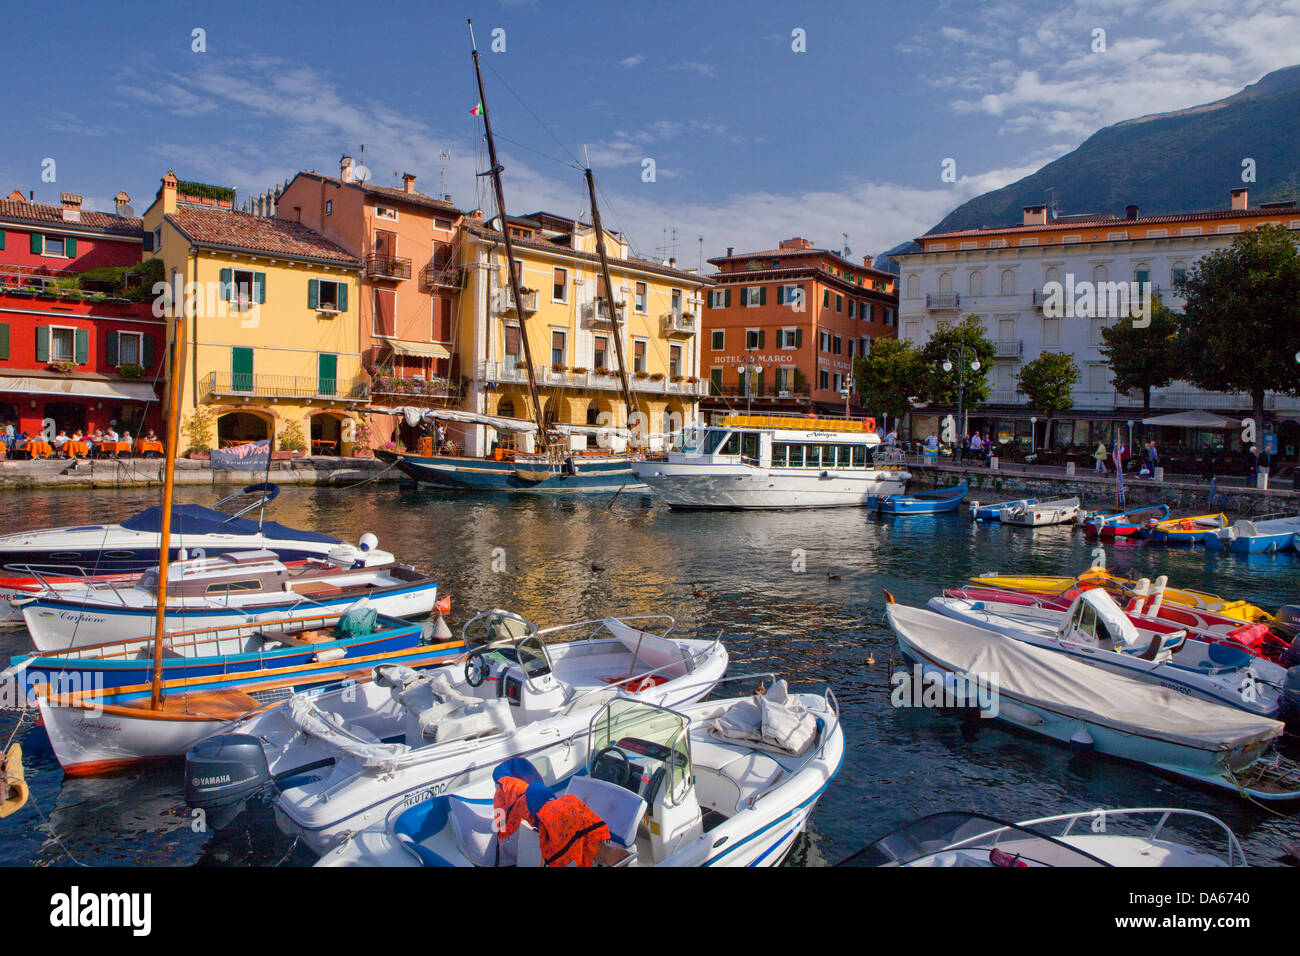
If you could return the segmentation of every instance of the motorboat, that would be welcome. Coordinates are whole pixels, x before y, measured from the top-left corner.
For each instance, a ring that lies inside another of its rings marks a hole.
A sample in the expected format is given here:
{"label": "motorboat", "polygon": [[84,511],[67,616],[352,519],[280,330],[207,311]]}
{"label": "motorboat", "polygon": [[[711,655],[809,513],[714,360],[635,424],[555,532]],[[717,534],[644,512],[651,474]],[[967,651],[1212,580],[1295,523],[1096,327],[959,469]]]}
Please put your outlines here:
{"label": "motorboat", "polygon": [[956,512],[968,490],[968,483],[964,481],[954,486],[915,494],[886,495],[879,498],[876,506],[881,514],[911,515],[923,515]]}
{"label": "motorboat", "polygon": [[1018,526],[1033,527],[1050,526],[1076,522],[1081,510],[1080,500],[1076,497],[1070,497],[1014,506],[1003,512],[1001,519],[1002,523]]}
{"label": "motorboat", "polygon": [[1223,550],[1241,553],[1273,553],[1297,548],[1296,537],[1300,532],[1300,516],[1268,515],[1250,519],[1239,519],[1230,526],[1218,530],[1204,539],[1207,550],[1216,551]]}
{"label": "motorboat", "polygon": [[927,607],[949,618],[1012,637],[1036,647],[1056,651],[1089,665],[1125,675],[1154,687],[1171,688],[1183,694],[1273,718],[1281,711],[1288,669],[1227,644],[1189,639],[1186,631],[1164,623],[1128,615],[1107,591],[1093,588],[1080,592],[1067,611],[949,593],[930,599]]}
{"label": "motorboat", "polygon": [[1205,543],[1209,537],[1216,536],[1219,530],[1229,527],[1229,520],[1223,512],[1215,514],[1170,518],[1150,524],[1142,534],[1152,543],[1170,546],[1191,546]]}
{"label": "motorboat", "polygon": [[1273,744],[1285,727],[1280,721],[1188,696],[1173,688],[1151,685],[932,611],[888,603],[887,616],[904,656],[914,664],[912,680],[935,687],[941,700],[950,695],[958,703],[970,701],[971,687],[989,704],[978,712],[1077,749],[1145,764],[1161,771],[1262,802],[1300,799],[1300,766],[1274,752]]}
{"label": "motorboat", "polygon": [[968,504],[969,513],[972,520],[979,521],[1002,521],[1009,510],[1026,508],[1038,504],[1038,498],[1023,498],[992,503],[986,503],[975,500],[971,500]]}
{"label": "motorboat", "polygon": [[1123,511],[1109,512],[1092,512],[1082,516],[1080,523],[1086,535],[1093,537],[1131,537],[1140,533],[1149,523],[1162,521],[1168,518],[1170,508],[1166,505],[1158,505],[1135,508]]}
{"label": "motorboat", "polygon": [[509,758],[545,752],[568,740],[580,749],[592,714],[619,693],[671,708],[705,696],[725,672],[728,654],[720,641],[670,637],[675,622],[667,615],[586,621],[544,629],[504,610],[491,610],[473,617],[461,630],[466,652],[459,666],[423,674],[405,668],[379,667],[373,681],[349,689],[302,695],[229,728],[229,732],[198,747],[187,758],[187,802],[222,817],[237,811],[253,794],[273,793],[277,821],[319,854],[343,838],[383,821],[391,808],[404,802],[461,790]]}
{"label": "motorboat", "polygon": [[[1235,834],[1221,819],[1200,811],[1163,807],[1153,808],[1095,809],[1010,823],[981,813],[947,811],[920,817],[855,854],[840,865],[849,866],[926,867],[1212,867],[1247,866],[1246,857]],[[1180,834],[1171,833],[1175,826],[1189,824],[1199,830],[1208,830],[1223,843],[1222,855],[1195,848]]]}
{"label": "motorboat", "polygon": [[[12,533],[0,536],[0,566],[12,574],[29,575],[38,573],[68,576],[93,576],[102,574],[139,573],[158,565],[163,509],[155,505],[117,524],[87,525]],[[311,531],[290,528],[261,518],[263,509],[280,493],[277,485],[260,482],[215,503],[219,506],[248,495],[256,499],[232,515],[196,504],[171,506],[170,556],[176,556],[182,549],[190,553],[217,553],[234,550],[269,550],[285,562],[324,556],[343,543],[340,539]],[[257,511],[258,517],[243,517]]]}
{"label": "motorboat", "polygon": [[634,473],[673,509],[780,509],[869,506],[880,496],[901,492],[910,478],[896,449],[881,446],[873,420],[737,414],[716,425],[683,430],[679,449],[633,464]]}
{"label": "motorboat", "polygon": [[[489,777],[450,793],[396,806],[385,819],[328,852],[317,866],[742,866],[779,866],[838,771],[844,754],[844,736],[833,694],[792,694],[781,680],[751,696],[709,700],[668,708],[625,698],[609,701],[591,718],[582,748],[556,743],[547,750],[499,765]],[[502,822],[496,811],[522,790],[525,807]],[[549,780],[531,763],[534,759],[562,778]]]}
{"label": "motorboat", "polygon": [[[363,597],[379,613],[402,618],[419,618],[431,613],[437,602],[437,583],[432,577],[395,561],[391,554],[371,548],[372,534],[359,548],[337,545],[326,558],[287,565],[267,550],[229,552],[169,562],[164,628],[186,631],[251,621],[316,617],[323,612],[341,611]],[[22,615],[37,650],[47,652],[134,638],[150,632],[158,613],[158,570],[150,569],[131,586],[96,581],[19,600]]]}

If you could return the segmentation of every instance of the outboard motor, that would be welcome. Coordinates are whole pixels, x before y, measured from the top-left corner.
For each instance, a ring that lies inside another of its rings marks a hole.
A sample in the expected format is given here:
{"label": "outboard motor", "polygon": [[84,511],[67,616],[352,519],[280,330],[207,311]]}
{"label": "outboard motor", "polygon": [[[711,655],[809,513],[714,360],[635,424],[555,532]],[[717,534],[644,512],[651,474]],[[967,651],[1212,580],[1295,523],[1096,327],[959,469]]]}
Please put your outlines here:
{"label": "outboard motor", "polygon": [[273,780],[260,739],[247,734],[234,733],[221,735],[199,742],[186,755],[185,778],[185,797],[187,806],[205,811],[210,826],[219,829],[240,813],[249,799],[258,795],[268,788]]}
{"label": "outboard motor", "polygon": [[[1300,635],[1300,605],[1284,605],[1278,609],[1273,621],[1269,625],[1270,630],[1277,636],[1288,642],[1294,643]],[[1283,659],[1284,666],[1300,663],[1300,658],[1288,662]],[[1291,653],[1294,647],[1286,653]]]}
{"label": "outboard motor", "polygon": [[[1300,666],[1289,666],[1283,686],[1280,718],[1287,722],[1293,722],[1300,717]],[[1287,653],[1289,654],[1297,650],[1294,643]]]}

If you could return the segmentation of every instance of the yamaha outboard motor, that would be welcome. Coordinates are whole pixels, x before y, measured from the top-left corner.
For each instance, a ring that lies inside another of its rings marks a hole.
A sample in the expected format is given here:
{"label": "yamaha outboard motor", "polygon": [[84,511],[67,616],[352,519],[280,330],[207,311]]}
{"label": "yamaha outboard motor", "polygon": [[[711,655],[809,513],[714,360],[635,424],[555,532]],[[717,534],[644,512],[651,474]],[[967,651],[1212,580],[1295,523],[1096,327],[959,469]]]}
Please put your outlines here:
{"label": "yamaha outboard motor", "polygon": [[1269,625],[1270,630],[1277,636],[1289,642],[1291,646],[1279,657],[1279,663],[1289,668],[1300,663],[1300,605],[1284,605],[1277,610],[1274,620]]}
{"label": "yamaha outboard motor", "polygon": [[187,806],[205,811],[210,826],[219,829],[235,818],[243,809],[247,801],[268,789],[273,781],[260,740],[252,735],[235,733],[217,736],[200,742],[187,753],[185,772],[185,794]]}

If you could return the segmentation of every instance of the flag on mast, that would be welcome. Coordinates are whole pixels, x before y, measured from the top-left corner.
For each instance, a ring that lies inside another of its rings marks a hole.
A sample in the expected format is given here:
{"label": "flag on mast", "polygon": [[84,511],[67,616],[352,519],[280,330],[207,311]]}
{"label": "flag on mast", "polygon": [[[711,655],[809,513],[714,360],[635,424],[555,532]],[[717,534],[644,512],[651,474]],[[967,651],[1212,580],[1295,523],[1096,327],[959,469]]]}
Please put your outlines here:
{"label": "flag on mast", "polygon": [[482,115],[483,109],[481,101],[479,101],[474,108],[471,109],[471,115],[478,116]]}

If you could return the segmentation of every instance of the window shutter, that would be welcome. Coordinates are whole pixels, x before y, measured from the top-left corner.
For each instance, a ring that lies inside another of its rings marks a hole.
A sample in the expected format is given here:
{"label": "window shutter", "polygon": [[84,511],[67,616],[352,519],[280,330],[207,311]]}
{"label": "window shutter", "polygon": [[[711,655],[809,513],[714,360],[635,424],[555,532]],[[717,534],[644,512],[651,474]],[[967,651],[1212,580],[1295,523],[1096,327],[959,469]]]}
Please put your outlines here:
{"label": "window shutter", "polygon": [[796,348],[802,348],[802,329],[796,329],[794,333],[794,343]]}
{"label": "window shutter", "polygon": [[89,360],[89,351],[88,344],[89,334],[87,329],[81,328],[75,329],[74,340],[74,359],[77,364],[86,364]]}
{"label": "window shutter", "polygon": [[32,254],[37,255],[43,254],[43,234],[33,232],[30,236],[31,248]]}
{"label": "window shutter", "polygon": [[153,233],[144,233],[143,240],[142,251],[146,252],[150,252],[154,251],[153,244]]}
{"label": "window shutter", "polygon": [[348,312],[348,285],[344,282],[338,282],[338,308],[340,312]]}
{"label": "window shutter", "polygon": [[0,250],[4,250],[5,246],[5,230],[0,229]]}
{"label": "window shutter", "polygon": [[106,364],[111,367],[119,365],[119,350],[118,345],[119,333],[115,331],[108,331],[105,336],[106,350]]}
{"label": "window shutter", "polygon": [[65,254],[67,258],[75,258],[77,253],[76,250],[76,237],[70,236],[65,239]]}
{"label": "window shutter", "polygon": [[50,330],[48,326],[38,326],[35,328],[36,340],[35,346],[36,356],[38,362],[49,362],[49,348]]}
{"label": "window shutter", "polygon": [[6,360],[10,358],[10,326],[7,322],[0,325],[0,360]]}
{"label": "window shutter", "polygon": [[829,308],[830,304],[830,295],[829,290],[824,290],[823,303],[823,308]]}
{"label": "window shutter", "polygon": [[760,287],[759,292],[759,305],[766,305],[766,287]]}
{"label": "window shutter", "polygon": [[259,272],[255,272],[253,278],[253,291],[254,301],[260,304],[265,303],[265,273]]}
{"label": "window shutter", "polygon": [[750,291],[748,288],[742,288],[740,302],[741,306],[748,306]]}
{"label": "window shutter", "polygon": [[154,364],[154,356],[155,340],[152,335],[146,334],[142,336],[141,353],[141,362],[143,368],[150,369]]}
{"label": "window shutter", "polygon": [[755,394],[761,398],[764,394],[764,378],[765,372],[759,372],[756,377],[756,389]]}
{"label": "window shutter", "polygon": [[308,307],[311,309],[317,309],[319,300],[319,280],[315,279],[310,279],[308,285]]}
{"label": "window shutter", "polygon": [[233,297],[233,273],[231,268],[224,268],[220,270],[220,282],[222,287],[221,294],[221,298],[225,301],[232,301]]}
{"label": "window shutter", "polygon": [[758,333],[758,348],[761,349],[765,347],[765,331],[760,329]]}
{"label": "window shutter", "polygon": [[725,290],[725,307],[730,307],[732,301],[731,290]]}
{"label": "window shutter", "polygon": [[784,305],[784,286],[777,286],[777,305]]}

